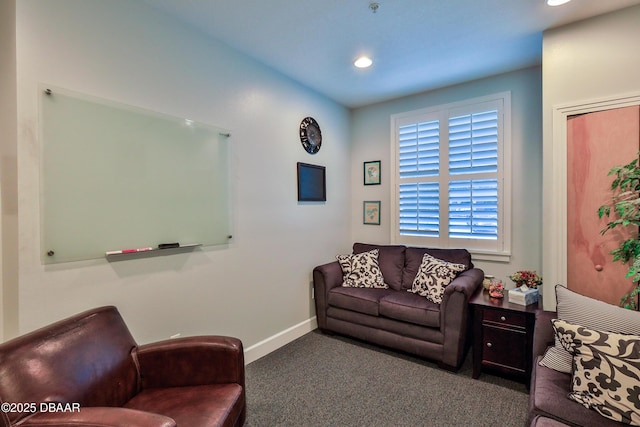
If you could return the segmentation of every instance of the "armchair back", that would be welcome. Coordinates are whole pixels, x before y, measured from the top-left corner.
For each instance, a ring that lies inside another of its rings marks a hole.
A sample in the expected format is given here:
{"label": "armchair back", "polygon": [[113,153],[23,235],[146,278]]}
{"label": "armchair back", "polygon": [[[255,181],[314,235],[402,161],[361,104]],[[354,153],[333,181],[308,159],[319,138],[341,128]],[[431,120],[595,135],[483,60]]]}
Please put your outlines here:
{"label": "armchair back", "polygon": [[[9,403],[46,402],[77,404],[81,406],[121,406],[136,394],[139,386],[138,370],[132,351],[137,345],[116,308],[109,306],[87,311],[0,344],[0,401]],[[5,425],[13,425],[33,411],[19,413],[15,412],[7,413],[0,414]]]}

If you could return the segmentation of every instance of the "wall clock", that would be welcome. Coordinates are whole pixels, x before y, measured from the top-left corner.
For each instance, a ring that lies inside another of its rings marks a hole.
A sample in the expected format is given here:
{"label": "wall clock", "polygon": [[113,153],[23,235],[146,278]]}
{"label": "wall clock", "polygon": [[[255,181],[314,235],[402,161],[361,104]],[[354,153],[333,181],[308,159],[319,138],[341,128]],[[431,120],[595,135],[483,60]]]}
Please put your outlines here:
{"label": "wall clock", "polygon": [[307,117],[302,120],[299,128],[301,144],[308,153],[313,154],[317,153],[320,149],[322,141],[322,136],[320,128],[316,120],[311,117]]}

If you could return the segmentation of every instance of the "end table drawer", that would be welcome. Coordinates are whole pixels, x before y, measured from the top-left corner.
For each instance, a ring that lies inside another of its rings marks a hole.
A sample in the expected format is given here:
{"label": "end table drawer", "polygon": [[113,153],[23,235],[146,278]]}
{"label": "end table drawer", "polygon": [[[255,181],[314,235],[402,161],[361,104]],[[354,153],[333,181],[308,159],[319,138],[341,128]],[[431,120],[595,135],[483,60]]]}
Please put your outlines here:
{"label": "end table drawer", "polygon": [[494,322],[492,323],[501,324],[507,326],[513,326],[522,328],[526,328],[526,316],[524,313],[520,313],[512,312],[504,310],[498,310],[484,309],[483,312],[483,321]]}
{"label": "end table drawer", "polygon": [[484,330],[482,360],[483,364],[497,365],[509,370],[521,372],[525,372],[528,361],[526,355],[527,348],[526,343],[526,333],[519,331],[487,326]]}

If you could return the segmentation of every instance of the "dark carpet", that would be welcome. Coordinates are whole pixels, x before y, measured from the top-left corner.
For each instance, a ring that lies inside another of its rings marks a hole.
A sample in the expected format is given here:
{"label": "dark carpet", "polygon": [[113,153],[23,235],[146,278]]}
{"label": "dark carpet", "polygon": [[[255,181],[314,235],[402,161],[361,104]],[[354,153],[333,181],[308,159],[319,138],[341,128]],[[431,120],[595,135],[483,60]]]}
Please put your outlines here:
{"label": "dark carpet", "polygon": [[472,379],[471,351],[459,372],[453,373],[439,368],[435,363],[381,348],[337,335],[329,336],[315,330],[262,358],[247,365],[246,378],[248,412],[246,427],[289,426],[497,426],[501,427],[524,426],[527,418],[528,394],[524,384],[485,373],[476,380]]}

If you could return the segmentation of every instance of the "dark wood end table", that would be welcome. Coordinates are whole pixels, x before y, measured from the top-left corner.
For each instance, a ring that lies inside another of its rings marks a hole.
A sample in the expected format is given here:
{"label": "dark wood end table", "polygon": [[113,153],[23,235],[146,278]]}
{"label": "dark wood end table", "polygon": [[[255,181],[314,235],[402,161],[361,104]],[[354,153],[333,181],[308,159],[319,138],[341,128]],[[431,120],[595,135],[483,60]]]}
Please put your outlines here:
{"label": "dark wood end table", "polygon": [[478,379],[484,367],[488,370],[495,371],[522,382],[529,388],[532,364],[532,355],[533,333],[535,322],[535,314],[539,307],[540,302],[526,306],[510,303],[506,291],[504,298],[495,299],[489,296],[488,292],[481,287],[471,299],[470,303],[473,313],[473,378]]}

